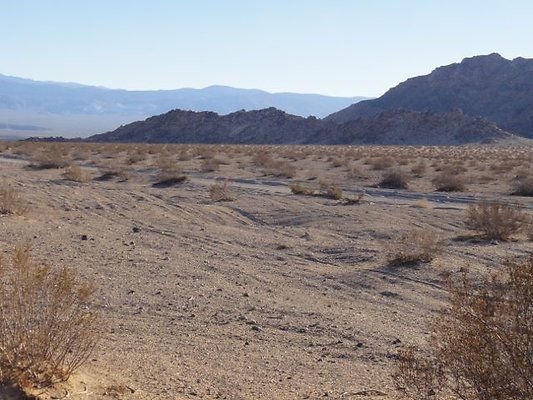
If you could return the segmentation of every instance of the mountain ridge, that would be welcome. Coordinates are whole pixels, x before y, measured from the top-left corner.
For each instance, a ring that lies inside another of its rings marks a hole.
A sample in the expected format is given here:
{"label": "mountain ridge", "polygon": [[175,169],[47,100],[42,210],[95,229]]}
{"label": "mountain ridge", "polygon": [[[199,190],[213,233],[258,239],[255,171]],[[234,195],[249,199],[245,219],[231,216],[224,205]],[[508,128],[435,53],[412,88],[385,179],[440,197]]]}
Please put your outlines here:
{"label": "mountain ridge", "polygon": [[533,60],[519,57],[509,61],[496,53],[491,54],[465,58],[460,62],[436,68],[429,74],[411,78],[390,89],[382,96],[376,99],[362,101],[330,115],[325,119],[343,123],[362,117],[368,117],[384,111],[401,108],[421,112],[429,110],[433,112],[444,112],[457,108],[461,109],[465,114],[484,117],[494,122],[503,129],[533,139]]}
{"label": "mountain ridge", "polygon": [[219,115],[213,112],[198,112],[179,110],[174,110],[120,127],[113,131],[91,136],[85,141],[94,142],[171,143],[220,144],[372,144],[419,145],[440,145],[476,143],[492,143],[500,141],[519,141],[519,138],[499,128],[492,122],[480,117],[471,117],[458,110],[446,113],[418,112],[406,110],[387,111],[371,117],[364,117],[342,124],[313,117],[306,118],[289,114],[274,108],[252,111],[239,111],[225,115]]}

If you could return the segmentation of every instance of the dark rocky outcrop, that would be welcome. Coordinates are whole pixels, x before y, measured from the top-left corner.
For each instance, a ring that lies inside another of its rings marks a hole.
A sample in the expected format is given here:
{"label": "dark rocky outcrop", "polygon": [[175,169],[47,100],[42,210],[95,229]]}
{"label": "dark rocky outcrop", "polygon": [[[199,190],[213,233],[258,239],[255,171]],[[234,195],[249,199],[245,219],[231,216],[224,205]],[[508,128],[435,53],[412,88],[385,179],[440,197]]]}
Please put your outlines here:
{"label": "dark rocky outcrop", "polygon": [[411,78],[388,91],[378,99],[363,101],[328,116],[327,120],[343,123],[363,117],[374,116],[382,112],[401,108],[414,111],[431,111],[437,113],[447,112],[453,109],[460,109],[466,114],[474,117],[481,116],[495,123],[502,129],[533,139],[533,59],[517,58],[511,61],[495,54],[466,58],[462,62],[438,68],[428,75]]}
{"label": "dark rocky outcrop", "polygon": [[489,143],[505,140],[516,140],[516,137],[500,129],[493,123],[485,119],[466,115],[459,110],[447,113],[417,112],[405,110],[398,110],[383,112],[371,117],[364,117],[342,124],[310,117],[306,118],[291,115],[273,108],[256,111],[241,111],[222,116],[212,112],[198,112],[174,110],[165,114],[123,126],[114,131],[90,137],[88,141],[97,142],[189,143],[268,144],[393,144],[416,145],[451,145],[471,143]]}

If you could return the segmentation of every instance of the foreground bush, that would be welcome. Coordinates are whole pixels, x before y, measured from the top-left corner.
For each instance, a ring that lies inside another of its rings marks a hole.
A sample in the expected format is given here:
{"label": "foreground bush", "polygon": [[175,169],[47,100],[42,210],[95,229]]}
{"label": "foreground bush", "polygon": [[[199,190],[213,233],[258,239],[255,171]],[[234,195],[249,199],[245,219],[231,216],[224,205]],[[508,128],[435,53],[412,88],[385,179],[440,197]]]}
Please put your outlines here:
{"label": "foreground bush", "polygon": [[482,202],[475,205],[471,205],[468,209],[468,215],[465,223],[467,227],[473,230],[481,232],[485,238],[497,240],[508,240],[511,235],[518,232],[523,229],[527,222],[527,217],[523,211],[517,207],[497,202]]}
{"label": "foreground bush", "polygon": [[0,380],[6,384],[12,384],[22,388],[47,386],[68,379],[71,374],[88,359],[100,336],[100,332],[97,315],[88,308],[88,302],[93,292],[89,286],[79,283],[73,271],[66,268],[53,268],[49,266],[36,264],[30,258],[28,248],[17,248],[11,258],[0,258]]}
{"label": "foreground bush", "polygon": [[504,273],[484,280],[476,286],[464,270],[458,278],[449,282],[450,301],[448,306],[431,326],[432,339],[429,345],[429,352],[424,354],[411,346],[401,351],[394,378],[407,396],[416,399],[448,399],[451,394],[462,400],[520,400],[533,399],[533,255],[526,261],[506,264]]}

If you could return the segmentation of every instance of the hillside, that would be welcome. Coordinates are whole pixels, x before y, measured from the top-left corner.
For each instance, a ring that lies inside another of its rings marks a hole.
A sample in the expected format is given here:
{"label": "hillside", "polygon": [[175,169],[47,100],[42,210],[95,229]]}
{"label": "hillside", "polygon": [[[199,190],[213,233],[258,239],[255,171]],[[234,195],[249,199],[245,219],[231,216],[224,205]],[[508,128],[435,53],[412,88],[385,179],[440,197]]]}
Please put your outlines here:
{"label": "hillside", "polygon": [[[177,108],[196,111],[210,111],[225,114],[243,109],[252,110],[275,107],[295,115],[324,117],[329,114],[364,98],[360,97],[335,97],[312,94],[284,93],[269,93],[261,90],[249,89],[240,89],[222,86],[212,86],[202,89],[187,88],[174,90],[144,91],[131,91],[88,86],[70,83],[42,82],[0,75],[0,135],[7,125],[13,127],[11,131],[23,136],[46,135],[84,136],[112,129],[120,125],[142,119]],[[31,125],[30,130],[24,128]]]}
{"label": "hillside", "polygon": [[328,120],[344,123],[362,117],[372,116],[384,111],[402,108],[415,111],[423,111],[430,110],[437,113],[446,112],[458,108],[468,115],[485,117],[497,124],[500,128],[533,139],[533,59],[517,58],[511,61],[495,54],[465,58],[462,62],[438,68],[428,75],[412,78],[391,89],[380,98],[361,102],[348,107],[327,117]]}
{"label": "hillside", "polygon": [[447,113],[436,114],[429,112],[422,113],[404,110],[397,110],[340,124],[311,117],[305,118],[288,114],[274,108],[255,111],[241,111],[221,116],[212,112],[198,112],[175,110],[121,127],[111,132],[92,136],[86,140],[93,142],[135,142],[158,143],[201,143],[212,144],[217,143],[240,144],[383,144],[430,145],[453,145],[471,143],[490,143],[503,140],[517,140],[515,136],[498,128],[494,123],[482,118],[471,117],[458,110]]}

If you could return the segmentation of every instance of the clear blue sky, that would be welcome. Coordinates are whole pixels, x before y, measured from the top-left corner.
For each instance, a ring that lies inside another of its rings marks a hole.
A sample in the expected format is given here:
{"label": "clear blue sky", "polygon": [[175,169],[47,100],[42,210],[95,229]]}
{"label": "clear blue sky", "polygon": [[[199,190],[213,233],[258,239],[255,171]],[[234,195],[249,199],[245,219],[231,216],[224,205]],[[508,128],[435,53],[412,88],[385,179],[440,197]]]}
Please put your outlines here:
{"label": "clear blue sky", "polygon": [[379,96],[389,88],[410,77],[431,72],[435,67],[461,61],[465,57],[496,52],[507,58],[533,58],[533,0],[198,0],[0,0],[0,73],[40,80],[66,81],[117,88],[136,89],[169,89],[185,87],[199,88],[215,84],[246,88],[258,88],[273,92],[286,91],[347,96],[361,95]]}

